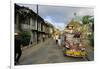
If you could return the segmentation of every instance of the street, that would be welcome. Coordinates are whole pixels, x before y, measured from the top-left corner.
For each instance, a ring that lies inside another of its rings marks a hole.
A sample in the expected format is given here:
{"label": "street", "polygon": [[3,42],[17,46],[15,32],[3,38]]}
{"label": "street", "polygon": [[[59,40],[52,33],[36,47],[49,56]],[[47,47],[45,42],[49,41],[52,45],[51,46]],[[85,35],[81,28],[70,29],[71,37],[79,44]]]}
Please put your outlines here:
{"label": "street", "polygon": [[[93,61],[94,59],[94,19],[93,8],[86,8],[74,7],[76,8],[65,6],[60,6],[62,7],[56,6],[50,6],[34,4],[23,4],[17,3],[15,4],[14,5],[14,12],[15,10],[14,17],[15,15],[14,22],[14,28],[15,46],[14,44],[15,52],[14,61],[15,65],[23,65],[38,64],[57,63],[61,63],[76,62],[89,61]],[[61,11],[64,10],[66,11]],[[89,12],[84,12],[87,11]],[[74,8],[74,12],[73,10]]]}
{"label": "street", "polygon": [[[17,65],[21,65],[36,64],[40,64],[53,63],[57,63],[70,62],[74,62],[85,61],[89,61],[87,59],[79,58],[69,57],[65,57],[63,54],[62,49],[59,48],[56,44],[55,40],[51,38],[49,38],[44,42],[42,42],[35,46],[33,46],[29,48],[27,48],[22,51],[22,55],[19,61],[19,64]],[[92,56],[94,55],[90,55],[90,57]],[[91,51],[90,52],[91,54]]]}

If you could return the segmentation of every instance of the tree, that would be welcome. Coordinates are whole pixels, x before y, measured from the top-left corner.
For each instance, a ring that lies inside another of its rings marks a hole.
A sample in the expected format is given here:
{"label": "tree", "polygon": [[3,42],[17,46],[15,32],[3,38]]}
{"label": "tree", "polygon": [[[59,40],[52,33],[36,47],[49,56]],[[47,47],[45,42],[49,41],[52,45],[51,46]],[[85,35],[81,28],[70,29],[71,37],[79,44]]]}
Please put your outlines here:
{"label": "tree", "polygon": [[31,35],[29,31],[22,31],[21,33],[22,41],[22,45],[25,46],[29,45],[30,40],[31,36]]}
{"label": "tree", "polygon": [[94,18],[93,16],[90,20],[90,21],[92,24],[92,30],[94,33]]}
{"label": "tree", "polygon": [[88,16],[83,16],[82,21],[83,24],[89,24],[90,20],[89,19],[91,16],[86,15]]}

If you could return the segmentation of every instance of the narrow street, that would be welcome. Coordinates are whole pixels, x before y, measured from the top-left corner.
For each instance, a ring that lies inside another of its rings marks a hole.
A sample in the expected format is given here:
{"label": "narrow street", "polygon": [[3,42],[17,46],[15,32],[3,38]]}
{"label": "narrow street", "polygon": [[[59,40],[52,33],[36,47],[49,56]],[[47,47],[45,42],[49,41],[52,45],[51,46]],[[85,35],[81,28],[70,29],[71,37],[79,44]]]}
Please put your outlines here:
{"label": "narrow street", "polygon": [[[78,7],[72,8],[74,7],[61,6],[63,7],[57,6],[49,6],[36,4],[24,4],[16,3],[14,6],[15,9],[13,10],[15,11],[14,16],[15,16],[14,21],[14,28],[15,46],[15,56],[14,61],[15,65],[23,65],[38,64],[57,63],[61,63],[76,62],[89,61],[93,61],[94,59],[94,18],[93,9],[91,8],[82,8]],[[22,55],[21,52],[21,48],[22,50]],[[61,11],[64,10],[66,11]],[[84,12],[87,11],[89,12]],[[74,12],[73,10],[74,8]],[[20,56],[21,54],[21,58]],[[22,45],[24,46],[21,46]]]}
{"label": "narrow street", "polygon": [[66,57],[63,55],[62,49],[59,48],[56,44],[55,40],[51,38],[48,39],[44,42],[38,44],[38,45],[30,47],[31,48],[27,48],[22,51],[22,55],[20,60],[19,61],[19,65],[23,65],[34,64],[39,64],[54,63],[69,62],[74,62],[85,61],[89,61],[86,59],[80,58]]}

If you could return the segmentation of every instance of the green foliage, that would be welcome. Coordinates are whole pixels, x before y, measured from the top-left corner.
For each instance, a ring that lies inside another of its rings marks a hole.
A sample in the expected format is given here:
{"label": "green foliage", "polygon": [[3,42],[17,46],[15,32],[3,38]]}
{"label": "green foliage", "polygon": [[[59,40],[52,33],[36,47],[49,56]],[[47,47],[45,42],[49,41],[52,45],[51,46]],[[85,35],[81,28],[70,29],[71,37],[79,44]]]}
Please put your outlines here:
{"label": "green foliage", "polygon": [[[81,31],[84,35],[83,36],[87,35],[88,32],[89,34],[90,25],[91,21],[93,24],[91,29],[95,30],[94,29],[94,18],[91,19],[92,16],[90,16],[86,15],[88,16],[83,16],[82,21],[83,24],[82,25]],[[88,38],[91,38],[92,41],[92,34],[91,37]]]}
{"label": "green foliage", "polygon": [[92,24],[92,30],[94,33],[94,17],[90,19],[90,21]]}
{"label": "green foliage", "polygon": [[89,24],[90,20],[89,19],[91,16],[86,15],[88,16],[83,16],[82,20],[83,24]]}
{"label": "green foliage", "polygon": [[89,25],[87,24],[83,25],[81,27],[81,32],[85,33],[89,32]]}
{"label": "green foliage", "polygon": [[94,46],[94,33],[92,33],[92,34],[88,36],[88,37],[90,41],[91,46]]}
{"label": "green foliage", "polygon": [[30,32],[24,31],[21,33],[22,41],[22,45],[25,46],[29,44],[31,35]]}

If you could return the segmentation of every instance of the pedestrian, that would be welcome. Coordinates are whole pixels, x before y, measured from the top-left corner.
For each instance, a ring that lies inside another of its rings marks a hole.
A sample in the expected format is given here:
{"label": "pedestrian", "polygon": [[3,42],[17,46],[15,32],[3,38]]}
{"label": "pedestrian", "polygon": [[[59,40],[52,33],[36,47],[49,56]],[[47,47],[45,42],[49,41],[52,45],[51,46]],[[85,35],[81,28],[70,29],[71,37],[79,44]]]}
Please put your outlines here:
{"label": "pedestrian", "polygon": [[43,35],[43,43],[45,40],[45,35]]}
{"label": "pedestrian", "polygon": [[61,45],[61,38],[59,36],[58,41],[58,46],[60,49]]}
{"label": "pedestrian", "polygon": [[20,34],[19,33],[15,33],[15,65],[18,63],[22,53],[21,46],[22,43]]}
{"label": "pedestrian", "polygon": [[57,33],[55,37],[56,43],[57,45],[58,43],[58,37]]}

